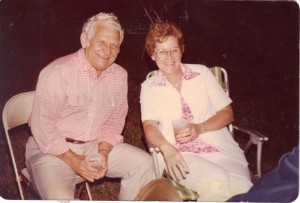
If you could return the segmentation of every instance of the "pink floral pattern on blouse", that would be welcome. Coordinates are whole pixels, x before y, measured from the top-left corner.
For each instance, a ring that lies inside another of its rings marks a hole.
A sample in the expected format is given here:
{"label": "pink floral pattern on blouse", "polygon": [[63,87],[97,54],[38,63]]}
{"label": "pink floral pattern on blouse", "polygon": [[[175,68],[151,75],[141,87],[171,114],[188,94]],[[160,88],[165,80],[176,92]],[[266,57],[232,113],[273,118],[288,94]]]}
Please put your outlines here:
{"label": "pink floral pattern on blouse", "polygon": [[188,120],[189,122],[193,122],[194,118],[194,117],[188,105],[185,101],[183,97],[181,97],[182,113],[182,118]]}
{"label": "pink floral pattern on blouse", "polygon": [[[183,71],[182,75],[184,80],[189,80],[201,74],[197,72],[195,72],[191,69],[184,66],[183,65],[182,71]],[[166,82],[167,80],[165,76],[163,75],[161,71],[157,71],[156,73],[158,77],[156,78],[158,79],[154,80],[152,84],[156,86],[166,86]]]}
{"label": "pink floral pattern on blouse", "polygon": [[175,147],[181,152],[190,152],[199,153],[197,154],[205,153],[218,152],[218,150],[213,147],[205,142],[200,139],[202,138],[199,138],[192,141],[185,143],[181,143],[177,142],[175,143]]}
{"label": "pink floral pattern on blouse", "polygon": [[183,72],[183,77],[185,80],[189,80],[199,75],[200,75],[200,73],[192,71],[193,70],[189,68],[185,68]]}

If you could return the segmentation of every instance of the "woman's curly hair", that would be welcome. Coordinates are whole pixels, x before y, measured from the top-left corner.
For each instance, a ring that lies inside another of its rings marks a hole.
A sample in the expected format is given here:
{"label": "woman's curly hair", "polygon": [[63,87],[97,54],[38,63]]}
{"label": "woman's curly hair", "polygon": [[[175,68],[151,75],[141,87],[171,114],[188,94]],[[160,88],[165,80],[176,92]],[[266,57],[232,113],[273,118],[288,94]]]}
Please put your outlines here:
{"label": "woman's curly hair", "polygon": [[174,23],[169,21],[164,21],[166,22],[157,22],[151,25],[148,33],[146,37],[145,47],[147,52],[150,57],[154,54],[154,50],[156,46],[156,43],[161,43],[167,40],[168,37],[171,36],[176,37],[178,41],[179,47],[182,53],[184,52],[184,48],[185,46],[183,34],[179,26]]}

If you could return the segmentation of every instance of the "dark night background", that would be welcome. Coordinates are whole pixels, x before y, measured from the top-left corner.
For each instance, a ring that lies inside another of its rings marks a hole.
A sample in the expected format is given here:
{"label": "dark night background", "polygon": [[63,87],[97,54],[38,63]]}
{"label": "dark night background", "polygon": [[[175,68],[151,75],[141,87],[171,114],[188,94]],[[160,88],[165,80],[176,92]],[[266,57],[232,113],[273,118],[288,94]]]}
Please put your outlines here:
{"label": "dark night background", "polygon": [[[276,166],[280,157],[298,144],[299,131],[299,5],[293,1],[228,1],[184,0],[56,0],[0,0],[0,110],[11,96],[21,92],[34,90],[40,70],[53,60],[57,58],[77,51],[80,47],[79,37],[83,23],[87,18],[99,12],[113,12],[118,16],[125,30],[125,37],[117,63],[121,65],[129,72],[129,111],[123,134],[126,142],[144,149],[143,134],[141,127],[139,103],[140,84],[148,72],[156,68],[149,58],[144,54],[144,41],[150,22],[144,11],[145,7],[154,20],[155,11],[160,18],[175,21],[181,26],[185,36],[186,44],[186,51],[183,58],[183,63],[200,63],[209,66],[222,66],[227,70],[230,78],[230,87],[235,115],[235,121],[237,125],[250,127],[268,136],[270,140],[264,145],[263,158],[263,173],[267,172]],[[2,125],[0,131],[0,169],[1,177],[0,196],[6,199],[18,199],[19,197]],[[92,186],[92,191],[97,194],[95,200],[115,200],[120,182],[113,180],[106,180]]]}

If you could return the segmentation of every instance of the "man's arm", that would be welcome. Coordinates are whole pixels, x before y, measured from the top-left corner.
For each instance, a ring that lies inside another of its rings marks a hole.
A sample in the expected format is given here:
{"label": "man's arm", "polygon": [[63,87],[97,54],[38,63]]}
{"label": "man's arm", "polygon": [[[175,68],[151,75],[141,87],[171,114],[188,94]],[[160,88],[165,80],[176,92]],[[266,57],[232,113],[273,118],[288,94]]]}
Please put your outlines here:
{"label": "man's arm", "polygon": [[59,114],[62,110],[64,101],[66,96],[65,90],[66,86],[60,73],[55,66],[51,64],[47,67],[40,73],[35,95],[33,109],[31,115],[31,130],[39,148],[43,154],[57,155],[66,152],[69,148],[66,142],[64,137],[58,132],[56,125]]}

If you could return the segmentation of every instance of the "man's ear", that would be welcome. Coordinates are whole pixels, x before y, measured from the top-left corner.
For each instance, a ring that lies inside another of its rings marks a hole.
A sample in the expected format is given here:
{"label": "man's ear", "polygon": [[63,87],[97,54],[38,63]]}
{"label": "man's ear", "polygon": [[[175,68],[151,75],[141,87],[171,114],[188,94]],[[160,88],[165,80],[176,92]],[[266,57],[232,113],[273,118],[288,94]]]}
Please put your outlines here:
{"label": "man's ear", "polygon": [[80,40],[82,48],[85,48],[89,46],[89,40],[88,42],[87,34],[84,32],[82,32],[80,36]]}
{"label": "man's ear", "polygon": [[155,61],[154,53],[151,57],[152,60]]}

